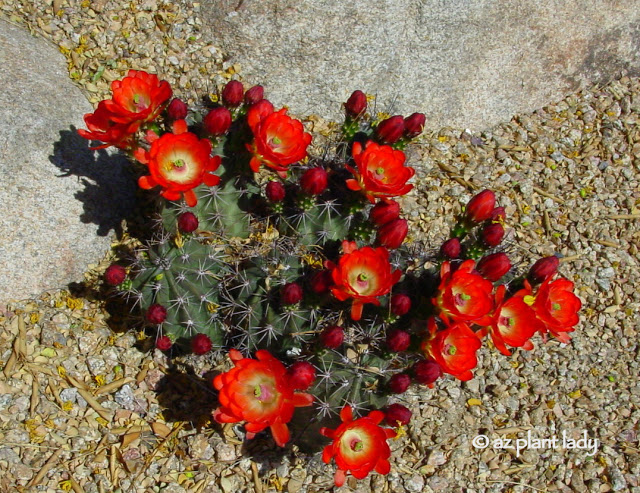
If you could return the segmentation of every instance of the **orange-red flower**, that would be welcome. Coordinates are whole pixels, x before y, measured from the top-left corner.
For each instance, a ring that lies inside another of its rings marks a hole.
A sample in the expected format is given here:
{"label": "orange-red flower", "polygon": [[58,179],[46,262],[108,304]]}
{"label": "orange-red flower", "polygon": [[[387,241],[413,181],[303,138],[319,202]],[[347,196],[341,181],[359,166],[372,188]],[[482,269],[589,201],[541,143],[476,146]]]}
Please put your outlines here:
{"label": "orange-red flower", "polygon": [[354,175],[355,179],[348,179],[346,183],[348,188],[355,191],[362,190],[371,203],[375,203],[375,198],[387,198],[401,196],[409,192],[414,187],[406,182],[413,177],[415,169],[404,165],[406,158],[403,152],[386,145],[379,145],[372,141],[368,141],[364,148],[360,142],[354,142],[352,153],[356,167],[346,166],[349,171]]}
{"label": "orange-red flower", "polygon": [[235,366],[230,371],[216,376],[213,382],[214,386],[219,392],[220,407],[214,411],[213,416],[218,423],[232,423],[244,421],[248,439],[252,439],[256,434],[269,427],[277,445],[283,447],[289,441],[290,435],[287,424],[292,418],[295,408],[309,406],[313,401],[313,395],[294,391],[284,365],[266,350],[256,351],[257,360],[243,357],[239,351],[232,349],[229,355]]}
{"label": "orange-red flower", "polygon": [[426,357],[435,361],[441,368],[443,372],[448,373],[463,381],[470,380],[473,376],[471,371],[477,364],[476,351],[482,346],[479,338],[466,323],[458,322],[439,331],[435,319],[430,317],[427,327],[430,335],[422,344],[422,349]]}
{"label": "orange-red flower", "polygon": [[128,75],[121,80],[113,81],[111,87],[113,95],[111,100],[104,101],[106,109],[113,114],[113,121],[121,123],[130,123],[135,121],[146,122],[154,120],[158,115],[173,94],[168,81],[160,81],[157,76],[143,71],[129,70]]}
{"label": "orange-red flower", "polygon": [[250,164],[252,171],[257,172],[261,163],[282,175],[285,175],[290,165],[301,160],[307,156],[307,148],[311,141],[311,135],[305,132],[301,122],[288,116],[285,109],[274,112],[272,105],[267,101],[263,104],[259,103],[251,107],[247,115],[247,121],[254,135],[253,143],[247,144],[247,148],[253,155]]}
{"label": "orange-red flower", "polygon": [[581,307],[581,300],[573,293],[574,283],[564,278],[557,279],[553,281],[549,277],[543,283],[538,290],[534,300],[525,296],[524,301],[529,303],[534,302],[531,305],[537,318],[544,324],[545,329],[552,333],[554,336],[563,342],[569,342],[569,337],[568,332],[574,331],[574,327],[579,321],[579,317],[578,312]]}
{"label": "orange-red flower", "polygon": [[452,273],[451,263],[447,261],[443,262],[441,269],[441,280],[438,290],[438,295],[432,300],[435,306],[439,308],[439,315],[447,324],[451,321],[460,322],[473,322],[479,325],[486,325],[491,322],[488,316],[493,307],[493,301],[492,294],[493,286],[491,282],[474,272],[475,262],[470,259],[461,264],[457,270]]}
{"label": "orange-red flower", "polygon": [[354,420],[351,407],[346,405],[340,413],[342,424],[336,429],[321,428],[320,433],[334,441],[323,449],[322,459],[327,465],[333,457],[338,468],[334,477],[335,484],[338,488],[343,485],[349,471],[356,479],[364,479],[373,469],[380,474],[388,474],[390,470],[389,458],[391,454],[387,439],[396,436],[396,432],[392,429],[379,427],[379,423],[386,417],[382,411],[371,411],[368,416]]}
{"label": "orange-red flower", "polygon": [[108,147],[113,145],[119,148],[124,149],[132,147],[133,143],[132,137],[138,129],[140,122],[122,123],[118,123],[113,119],[114,115],[106,108],[106,101],[101,101],[94,112],[84,115],[84,120],[88,130],[78,129],[78,134],[84,138],[103,142],[104,144],[91,149],[99,149]]}
{"label": "orange-red flower", "polygon": [[367,246],[356,250],[356,243],[344,241],[343,246],[343,254],[336,266],[328,263],[328,267],[332,267],[332,277],[334,284],[331,288],[331,292],[338,300],[343,301],[353,297],[351,317],[355,321],[360,320],[364,303],[380,304],[378,297],[385,295],[390,292],[391,288],[400,278],[402,274],[399,270],[393,271],[389,261],[389,251],[383,247],[374,248]]}
{"label": "orange-red flower", "polygon": [[183,194],[187,204],[191,207],[197,205],[197,198],[193,189],[204,182],[207,186],[216,186],[221,179],[211,173],[219,167],[222,159],[218,156],[211,157],[211,142],[206,139],[199,139],[194,133],[186,132],[184,126],[173,125],[178,134],[168,133],[153,142],[148,152],[140,148],[135,152],[135,157],[142,163],[148,166],[150,174],[139,178],[139,186],[144,189],[150,189],[156,186],[162,187],[161,195],[169,200],[178,200]]}

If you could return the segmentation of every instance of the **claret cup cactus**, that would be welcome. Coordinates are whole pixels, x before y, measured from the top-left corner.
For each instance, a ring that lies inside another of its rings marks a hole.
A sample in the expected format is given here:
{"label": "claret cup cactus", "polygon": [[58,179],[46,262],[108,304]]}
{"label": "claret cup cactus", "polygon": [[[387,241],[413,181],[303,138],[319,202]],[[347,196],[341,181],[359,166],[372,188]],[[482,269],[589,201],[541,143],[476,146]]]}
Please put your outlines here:
{"label": "claret cup cactus", "polygon": [[[515,348],[532,349],[535,332],[566,342],[578,321],[579,301],[569,280],[558,278],[555,258],[538,261],[529,273],[516,273],[501,246],[506,218],[493,191],[483,190],[470,201],[442,245],[408,244],[409,224],[402,214],[402,196],[411,191],[414,173],[402,149],[421,133],[426,121],[423,114],[377,118],[367,112],[367,96],[358,90],[345,103],[345,119],[336,147],[324,147],[321,158],[311,154],[312,137],[301,122],[267,100],[260,85],[246,91],[236,80],[221,89],[221,104],[192,109],[173,96],[169,84],[154,75],[132,70],[123,80],[112,83],[113,98],[100,103],[95,112],[84,116],[88,130],[78,131],[100,147],[115,146],[127,153],[138,170],[138,185],[156,198],[155,233],[142,247],[107,270],[104,282],[138,311],[159,349],[175,355],[185,351],[221,359],[229,355],[234,367],[214,379],[220,402],[213,416],[219,422],[244,422],[248,439],[268,428],[279,447],[289,443],[288,423],[295,418],[296,408],[313,406],[317,420],[340,416],[343,422],[336,430],[325,427],[321,433],[335,442],[326,445],[323,460],[337,462],[336,484],[341,484],[349,472],[359,479],[374,470],[385,475],[389,470],[387,439],[396,432],[379,426],[384,417],[381,408],[412,385],[432,386],[445,375],[462,380],[472,379],[478,349],[487,338],[505,355]],[[407,423],[412,413],[395,404],[385,422],[398,427]]]}

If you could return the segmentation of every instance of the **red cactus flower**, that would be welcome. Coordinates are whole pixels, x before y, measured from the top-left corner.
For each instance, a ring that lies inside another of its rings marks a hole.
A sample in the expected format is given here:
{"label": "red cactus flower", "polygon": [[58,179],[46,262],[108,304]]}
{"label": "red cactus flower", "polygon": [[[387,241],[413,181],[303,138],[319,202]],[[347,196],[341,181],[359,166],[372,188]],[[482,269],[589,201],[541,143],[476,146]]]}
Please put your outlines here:
{"label": "red cactus flower", "polygon": [[503,252],[498,252],[483,257],[478,262],[476,268],[477,272],[483,276],[486,279],[492,282],[498,281],[501,278],[511,269],[512,265],[508,256]]}
{"label": "red cactus flower", "polygon": [[114,119],[114,114],[109,111],[106,106],[105,101],[101,101],[94,112],[84,115],[84,120],[88,130],[78,129],[78,134],[86,139],[100,141],[105,144],[90,149],[99,149],[108,147],[112,145],[122,149],[127,149],[132,147],[134,143],[133,138],[139,127],[141,122],[137,121],[126,123],[117,123]]}
{"label": "red cactus flower", "polygon": [[332,275],[334,284],[331,288],[331,292],[338,300],[344,301],[352,297],[353,303],[350,317],[355,321],[360,320],[364,304],[369,303],[379,306],[380,302],[377,297],[385,295],[390,291],[392,286],[399,280],[402,274],[399,270],[393,271],[389,262],[389,251],[383,247],[373,248],[367,246],[356,250],[356,243],[344,241],[343,246],[344,255],[340,259],[338,265],[333,268]]}
{"label": "red cactus flower", "polygon": [[300,179],[300,186],[303,192],[310,195],[320,195],[325,191],[328,185],[328,174],[325,168],[319,167],[307,169]]}
{"label": "red cactus flower", "polygon": [[505,232],[504,227],[499,223],[491,223],[483,228],[481,234],[481,238],[484,244],[489,247],[494,247],[500,244],[504,236]]}
{"label": "red cactus flower", "polygon": [[112,286],[117,286],[121,284],[126,278],[127,274],[126,270],[123,266],[116,264],[111,264],[106,270],[104,274],[104,278],[106,283]]}
{"label": "red cactus flower", "polygon": [[311,141],[311,135],[305,132],[301,122],[288,116],[285,108],[273,113],[273,107],[270,112],[268,107],[258,103],[249,109],[247,119],[254,136],[254,142],[246,146],[253,155],[249,165],[254,172],[258,171],[261,163],[285,176],[289,166],[307,156],[307,148]]}
{"label": "red cactus flower", "polygon": [[232,116],[229,110],[224,107],[220,106],[210,110],[204,118],[202,123],[205,130],[209,135],[217,137],[225,134],[231,126],[232,122]]}
{"label": "red cactus flower", "polygon": [[144,189],[150,189],[158,185],[162,188],[161,195],[169,200],[178,200],[183,193],[188,206],[192,207],[197,204],[197,198],[193,189],[203,183],[210,187],[219,184],[220,178],[212,174],[219,166],[222,159],[218,156],[210,157],[211,147],[210,141],[206,139],[199,139],[194,133],[186,132],[177,135],[170,133],[165,134],[159,139],[154,142],[148,152],[139,149],[135,156],[139,161],[148,166],[150,175],[140,177],[138,181],[140,187]]}
{"label": "red cactus flower", "polygon": [[495,206],[495,194],[492,190],[485,189],[471,198],[466,207],[466,218],[473,223],[479,223],[490,218]]}
{"label": "red cactus flower", "polygon": [[388,333],[386,340],[388,346],[391,351],[395,352],[399,352],[406,351],[410,344],[410,335],[408,332],[398,329],[396,329]]}
{"label": "red cactus flower", "polygon": [[460,241],[456,236],[444,242],[441,246],[440,251],[440,255],[445,258],[452,259],[456,259],[460,257],[462,251],[462,247]]}
{"label": "red cactus flower", "polygon": [[422,349],[426,357],[434,360],[441,368],[443,372],[448,373],[461,380],[465,381],[474,377],[471,371],[477,364],[476,351],[482,346],[479,338],[466,323],[459,322],[442,330],[437,330],[437,325],[434,318],[429,318],[428,325],[429,337],[422,343]]}
{"label": "red cactus flower", "polygon": [[285,284],[280,291],[280,299],[283,305],[292,305],[298,303],[302,300],[303,296],[303,290],[300,284],[293,282]]}
{"label": "red cactus flower", "polygon": [[199,355],[203,355],[209,352],[212,348],[212,341],[206,334],[200,333],[194,336],[191,340],[191,348],[194,354]]}
{"label": "red cactus flower", "polygon": [[280,202],[285,199],[286,194],[286,190],[284,186],[281,182],[275,181],[270,181],[265,188],[265,193],[268,199],[272,202]]}
{"label": "red cactus flower", "polygon": [[369,214],[369,218],[376,226],[381,226],[399,218],[400,210],[400,206],[398,202],[390,199],[384,199],[386,200],[381,200],[374,205]]}
{"label": "red cactus flower", "polygon": [[407,425],[410,421],[412,416],[412,412],[405,406],[398,403],[393,404],[389,405],[385,413],[385,419],[386,423],[392,426]]}
{"label": "red cactus flower", "polygon": [[191,212],[188,211],[183,213],[178,216],[177,221],[178,228],[181,232],[186,233],[191,233],[198,229],[199,223],[197,216]]}
{"label": "red cactus flower", "polygon": [[391,429],[382,428],[378,425],[385,417],[384,413],[378,410],[370,412],[367,416],[354,420],[351,407],[346,405],[340,413],[342,424],[336,429],[321,428],[320,433],[334,441],[323,449],[322,459],[327,465],[333,457],[338,468],[334,477],[335,484],[338,488],[343,485],[349,472],[357,479],[364,479],[373,469],[380,474],[388,474],[390,470],[389,458],[391,454],[387,439],[396,436],[396,432]]}
{"label": "red cactus flower", "polygon": [[239,351],[232,349],[229,356],[236,367],[215,377],[213,383],[219,394],[220,407],[214,411],[213,416],[218,423],[232,423],[244,421],[248,439],[252,439],[257,433],[269,427],[277,445],[283,447],[289,440],[290,436],[287,424],[292,418],[295,408],[309,406],[313,401],[313,395],[295,392],[283,364],[265,350],[256,351],[257,360],[243,357]]}
{"label": "red cactus flower", "polygon": [[414,169],[404,165],[406,158],[403,152],[386,145],[379,145],[372,141],[368,141],[364,148],[360,142],[354,142],[352,153],[356,167],[346,166],[349,171],[354,175],[355,179],[348,179],[346,183],[348,188],[355,191],[362,190],[371,203],[375,203],[375,198],[387,198],[405,195],[414,187],[406,182],[416,173]]}
{"label": "red cactus flower", "polygon": [[316,371],[312,364],[306,361],[298,361],[291,365],[287,371],[288,378],[290,379],[290,383],[293,388],[297,390],[307,390],[315,380],[316,376]]}
{"label": "red cactus flower", "polygon": [[221,94],[221,98],[225,105],[232,107],[236,107],[242,103],[244,98],[244,88],[241,82],[236,80],[232,80],[226,84]]}
{"label": "red cactus flower", "polygon": [[390,310],[393,315],[398,316],[402,316],[409,312],[411,308],[411,299],[408,295],[401,293],[397,293],[392,296],[390,300]]}
{"label": "red cactus flower", "polygon": [[177,120],[186,119],[188,112],[188,105],[178,98],[174,98],[168,106],[167,111],[168,117],[173,120]]}
{"label": "red cactus flower", "polygon": [[325,328],[320,335],[320,341],[322,345],[326,347],[331,349],[335,349],[339,347],[344,341],[344,329],[339,326],[330,326]]}
{"label": "red cactus flower", "polygon": [[130,123],[136,121],[145,122],[152,121],[156,118],[172,95],[171,87],[167,81],[160,81],[157,76],[143,71],[129,70],[128,75],[123,79],[112,82],[111,88],[113,94],[112,99],[104,101],[106,109],[113,114],[113,121],[121,123]]}
{"label": "red cactus flower", "polygon": [[528,273],[527,278],[532,285],[537,285],[556,274],[559,264],[559,258],[554,255],[552,256],[544,257],[535,262]]}
{"label": "red cactus flower", "polygon": [[421,113],[413,113],[408,117],[404,119],[405,127],[405,137],[412,139],[418,136],[423,131],[426,121],[426,116]]}
{"label": "red cactus flower", "polygon": [[244,100],[247,105],[253,105],[260,101],[264,99],[264,90],[263,86],[259,85],[255,85],[246,91],[244,96]]}
{"label": "red cactus flower", "polygon": [[[553,281],[549,277],[539,288],[534,298],[525,296],[524,301],[531,306],[535,312],[536,316],[544,325],[546,330],[550,332],[557,338],[563,342],[568,342],[570,338],[567,333],[574,331],[574,327],[579,321],[579,317],[578,313],[582,305],[580,299],[573,293],[574,283],[564,278],[557,279]],[[529,283],[525,283],[525,287]]]}
{"label": "red cactus flower", "polygon": [[171,348],[173,344],[171,339],[168,336],[164,335],[166,336],[161,336],[156,339],[156,348],[162,351],[167,351]]}
{"label": "red cactus flower", "polygon": [[449,261],[443,262],[441,269],[441,280],[438,290],[438,295],[432,300],[435,306],[439,308],[439,315],[445,322],[454,321],[474,322],[479,325],[486,325],[491,321],[487,316],[493,308],[493,299],[492,294],[493,286],[491,282],[474,272],[475,262],[471,260],[467,260],[453,273]]}

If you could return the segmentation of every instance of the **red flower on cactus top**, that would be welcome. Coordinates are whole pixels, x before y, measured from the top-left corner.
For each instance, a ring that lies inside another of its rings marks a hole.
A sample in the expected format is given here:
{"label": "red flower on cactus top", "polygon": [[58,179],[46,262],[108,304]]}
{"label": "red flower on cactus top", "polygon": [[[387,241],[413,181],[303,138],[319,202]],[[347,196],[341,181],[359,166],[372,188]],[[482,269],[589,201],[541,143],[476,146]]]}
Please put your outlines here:
{"label": "red flower on cactus top", "polygon": [[256,434],[269,427],[277,445],[283,447],[289,441],[290,435],[287,424],[292,418],[295,407],[311,406],[314,397],[306,393],[295,392],[284,365],[266,350],[256,351],[257,360],[243,357],[239,351],[231,349],[230,357],[235,366],[230,371],[216,376],[213,382],[214,386],[219,392],[220,407],[214,411],[213,416],[218,423],[234,423],[244,421],[248,439],[252,439]]}
{"label": "red flower on cactus top", "polygon": [[112,99],[104,101],[105,107],[112,115],[113,122],[126,123],[137,121],[149,122],[155,119],[173,94],[168,81],[160,81],[156,75],[142,71],[130,70],[125,78],[112,82]]}
{"label": "red flower on cactus top", "polygon": [[321,428],[320,433],[334,441],[323,449],[322,460],[327,464],[334,459],[338,468],[334,477],[335,484],[338,488],[344,484],[348,471],[357,479],[364,479],[373,469],[380,474],[388,474],[390,470],[389,458],[391,454],[387,439],[396,436],[396,432],[392,429],[379,427],[379,423],[386,417],[382,411],[371,411],[368,416],[354,420],[351,407],[346,405],[339,414],[343,424],[334,430],[325,427]]}
{"label": "red flower on cactus top", "polygon": [[[579,317],[578,312],[581,307],[581,300],[573,293],[574,283],[566,279],[562,278],[552,281],[550,277],[539,288],[534,298],[525,296],[523,299],[526,303],[531,305],[537,318],[544,324],[544,328],[551,333],[562,342],[567,342],[571,339],[567,333],[574,331],[574,327],[579,321]],[[529,283],[525,281],[525,287]]]}
{"label": "red flower on cactus top", "polygon": [[479,338],[466,323],[459,322],[442,330],[438,330],[435,319],[430,318],[428,322],[429,337],[422,343],[422,349],[426,357],[438,363],[443,372],[448,373],[463,381],[470,380],[473,376],[471,371],[477,364],[476,351],[482,346]]}
{"label": "red flower on cactus top", "polygon": [[253,144],[247,144],[247,148],[253,155],[250,164],[252,171],[257,172],[262,164],[285,176],[289,166],[301,160],[307,156],[307,150],[312,138],[310,134],[305,132],[301,122],[288,116],[285,109],[274,112],[273,106],[264,99],[265,103],[259,103],[251,107],[247,115],[247,120],[254,136]]}
{"label": "red flower on cactus top", "polygon": [[[197,198],[193,189],[203,183],[210,187],[219,184],[220,178],[212,174],[219,166],[222,159],[218,156],[211,157],[211,142],[206,139],[199,139],[195,134],[188,132],[182,132],[177,134],[167,133],[152,143],[150,151],[144,151],[141,147],[136,151],[135,156],[140,162],[148,166],[150,175],[140,177],[138,181],[140,187],[144,189],[150,189],[156,186],[162,187],[161,195],[169,200],[178,200],[183,194],[187,204],[191,207],[197,205]],[[184,130],[183,126],[178,125],[173,128]]]}
{"label": "red flower on cactus top", "polygon": [[364,147],[358,142],[353,143],[352,155],[357,167],[345,166],[354,175],[354,179],[348,179],[346,183],[348,188],[355,191],[362,190],[371,203],[375,203],[375,198],[388,198],[405,195],[414,187],[406,182],[412,178],[415,172],[413,168],[404,165],[406,158],[403,152],[386,145],[380,145],[370,140]]}
{"label": "red flower on cactus top", "polygon": [[122,149],[126,149],[133,146],[133,137],[135,133],[139,128],[140,122],[121,123],[114,122],[113,115],[107,108],[106,101],[101,101],[94,112],[84,115],[84,120],[88,130],[78,129],[78,134],[84,138],[90,140],[95,140],[103,142],[104,144],[91,149],[99,149],[108,147],[112,145]]}
{"label": "red flower on cactus top", "polygon": [[334,284],[331,288],[331,292],[338,300],[343,301],[353,298],[351,317],[354,321],[360,320],[364,304],[369,303],[380,305],[378,298],[390,292],[391,288],[400,278],[402,274],[399,270],[393,271],[389,261],[389,252],[385,247],[374,248],[367,246],[356,250],[356,243],[344,241],[342,246],[344,253],[340,259],[337,266],[330,263],[326,266],[332,268],[332,277]]}
{"label": "red flower on cactus top", "polygon": [[439,310],[440,317],[447,323],[451,321],[459,322],[473,322],[479,325],[486,325],[491,322],[488,316],[493,307],[493,299],[492,295],[493,287],[491,282],[474,272],[475,264],[474,260],[467,260],[460,265],[458,269],[452,272],[451,262],[444,261],[441,268],[441,280],[438,290],[438,294],[432,301]]}

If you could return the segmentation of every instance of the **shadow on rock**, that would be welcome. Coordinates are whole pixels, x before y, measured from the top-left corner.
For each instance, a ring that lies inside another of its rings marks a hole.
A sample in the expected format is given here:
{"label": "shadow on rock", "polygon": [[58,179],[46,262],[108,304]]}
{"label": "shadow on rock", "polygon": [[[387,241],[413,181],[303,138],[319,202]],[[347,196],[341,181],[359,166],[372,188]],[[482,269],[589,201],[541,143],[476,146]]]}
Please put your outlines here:
{"label": "shadow on rock", "polygon": [[77,176],[84,186],[84,190],[78,191],[74,197],[83,203],[84,209],[81,219],[82,223],[98,225],[97,235],[106,237],[113,229],[118,236],[122,237],[122,221],[131,219],[135,210],[135,197],[137,189],[135,171],[125,156],[116,152],[103,149],[91,151],[89,142],[78,134],[75,127],[71,125],[70,130],[60,131],[60,140],[54,144],[54,151],[49,160],[63,172],[59,177]]}

